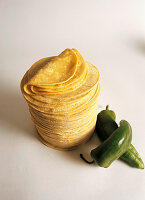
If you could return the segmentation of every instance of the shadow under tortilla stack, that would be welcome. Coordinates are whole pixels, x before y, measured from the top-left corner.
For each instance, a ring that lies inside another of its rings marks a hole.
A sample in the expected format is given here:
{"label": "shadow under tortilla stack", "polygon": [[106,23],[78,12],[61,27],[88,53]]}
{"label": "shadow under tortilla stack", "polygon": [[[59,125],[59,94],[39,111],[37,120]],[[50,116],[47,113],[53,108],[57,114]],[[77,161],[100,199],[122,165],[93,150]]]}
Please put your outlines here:
{"label": "shadow under tortilla stack", "polygon": [[21,82],[21,89],[22,93],[28,104],[30,113],[31,113],[31,118],[34,123],[36,127],[41,140],[44,144],[50,147],[60,150],[70,150],[75,148],[81,144],[87,141],[91,136],[93,134],[96,122],[98,105],[98,98],[100,90],[99,78],[100,78],[98,69],[95,66],[88,62],[85,62],[81,54],[75,49],[65,49],[60,55],[51,57],[44,58],[38,61],[32,65],[30,69],[26,72]]}

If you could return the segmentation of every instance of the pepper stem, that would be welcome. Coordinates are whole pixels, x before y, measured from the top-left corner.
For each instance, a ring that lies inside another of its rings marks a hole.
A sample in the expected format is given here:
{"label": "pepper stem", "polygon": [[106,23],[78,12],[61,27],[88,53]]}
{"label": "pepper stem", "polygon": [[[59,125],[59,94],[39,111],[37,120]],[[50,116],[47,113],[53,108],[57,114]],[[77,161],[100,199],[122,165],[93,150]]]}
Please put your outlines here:
{"label": "pepper stem", "polygon": [[109,110],[109,105],[107,105],[106,108],[106,110]]}
{"label": "pepper stem", "polygon": [[93,164],[94,163],[94,159],[93,161],[89,161],[84,158],[83,154],[80,154],[80,158],[84,161],[89,164]]}

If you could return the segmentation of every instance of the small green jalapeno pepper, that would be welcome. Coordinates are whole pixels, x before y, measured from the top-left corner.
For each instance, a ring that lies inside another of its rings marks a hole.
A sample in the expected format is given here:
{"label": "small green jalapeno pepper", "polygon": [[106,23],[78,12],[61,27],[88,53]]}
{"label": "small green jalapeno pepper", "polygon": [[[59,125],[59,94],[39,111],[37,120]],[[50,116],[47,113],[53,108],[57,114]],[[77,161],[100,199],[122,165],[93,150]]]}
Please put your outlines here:
{"label": "small green jalapeno pepper", "polygon": [[144,164],[140,156],[135,148],[131,143],[128,149],[120,158],[122,160],[128,163],[130,166],[135,167],[140,169],[144,169]]}
{"label": "small green jalapeno pepper", "polygon": [[130,125],[127,121],[123,120],[120,123],[120,127],[117,128],[102,144],[93,150],[91,152],[91,156],[95,162],[96,163],[100,166],[105,168],[109,167],[112,162],[120,157],[121,155],[125,153],[129,146],[131,142],[132,138],[132,130]]}
{"label": "small green jalapeno pepper", "polygon": [[[115,114],[111,109],[110,111],[108,106],[106,106],[106,110],[101,111],[98,115],[97,117],[96,130],[97,133],[102,141],[106,140],[118,127],[117,123],[115,122],[115,118],[116,118]],[[120,159],[125,161],[127,163],[133,167],[140,168],[140,169],[144,169],[144,164],[140,156],[134,146],[131,144],[127,150],[120,158]]]}
{"label": "small green jalapeno pepper", "polygon": [[109,106],[107,104],[106,109],[107,110],[102,110],[98,115],[97,117],[96,128],[97,133],[99,136],[103,141],[109,137],[113,132],[113,131],[117,129],[118,127],[117,123],[115,122],[116,116],[114,112],[115,111],[109,110]]}

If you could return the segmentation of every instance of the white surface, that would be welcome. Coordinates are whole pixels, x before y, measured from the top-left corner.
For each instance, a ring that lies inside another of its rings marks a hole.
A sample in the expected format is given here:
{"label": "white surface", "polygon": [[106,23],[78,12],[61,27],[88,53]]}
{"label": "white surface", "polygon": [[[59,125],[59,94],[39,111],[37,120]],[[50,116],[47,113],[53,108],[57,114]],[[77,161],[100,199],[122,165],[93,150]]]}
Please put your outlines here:
{"label": "white surface", "polygon": [[101,76],[101,90],[99,104],[104,106],[110,103],[110,107],[116,111],[118,123],[122,118],[128,120],[132,126],[133,130],[133,143],[145,162],[145,50],[145,0],[109,0],[67,1],[52,0],[54,1],[20,0],[0,0],[0,7],[0,73],[0,159],[0,200],[7,200],[78,200],[82,199],[87,200],[94,200],[98,199],[105,200],[145,200],[145,170],[141,170],[132,168],[120,161],[116,161],[107,169],[102,168],[85,164],[79,157],[79,153],[84,153],[89,159],[89,150],[98,145],[98,140],[96,136],[87,144],[75,151],[69,152],[60,152],[49,148],[45,146],[38,140],[36,132],[29,115],[27,105],[21,94],[19,87],[20,80],[28,68],[36,61],[41,58],[58,54],[66,48],[76,48],[81,52],[85,59],[91,62],[99,68]]}

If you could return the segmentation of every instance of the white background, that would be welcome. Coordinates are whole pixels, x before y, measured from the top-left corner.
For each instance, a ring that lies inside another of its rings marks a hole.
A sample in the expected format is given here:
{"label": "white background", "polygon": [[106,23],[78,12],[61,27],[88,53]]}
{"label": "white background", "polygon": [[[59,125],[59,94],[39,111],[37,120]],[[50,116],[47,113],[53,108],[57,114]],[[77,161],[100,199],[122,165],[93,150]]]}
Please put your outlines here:
{"label": "white background", "polygon": [[38,139],[36,131],[31,121],[26,102],[22,96],[19,87],[20,81],[26,71],[33,63],[41,58],[49,56],[57,55],[66,48],[74,48],[78,49],[85,59],[91,62],[98,67],[101,75],[101,91],[99,101],[100,106],[99,111],[107,104],[116,112],[118,123],[121,119],[125,119],[129,121],[133,130],[133,143],[145,162],[145,0],[80,0],[51,0],[42,1],[34,0],[0,0],[0,124],[0,200],[78,200],[82,199],[87,200],[94,200],[98,199],[105,200],[145,200],[145,170],[134,169],[119,160],[114,162],[108,169],[88,165],[79,159],[79,153],[84,153],[89,160],[89,151],[100,143],[98,138],[94,136],[91,141],[81,147],[77,150],[69,152],[61,152],[44,146]]}

